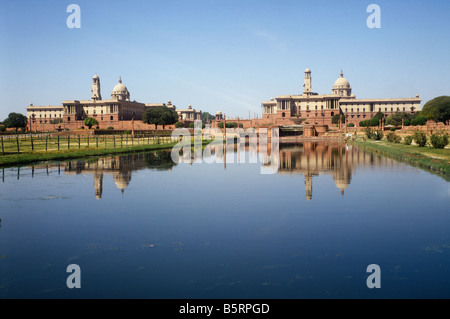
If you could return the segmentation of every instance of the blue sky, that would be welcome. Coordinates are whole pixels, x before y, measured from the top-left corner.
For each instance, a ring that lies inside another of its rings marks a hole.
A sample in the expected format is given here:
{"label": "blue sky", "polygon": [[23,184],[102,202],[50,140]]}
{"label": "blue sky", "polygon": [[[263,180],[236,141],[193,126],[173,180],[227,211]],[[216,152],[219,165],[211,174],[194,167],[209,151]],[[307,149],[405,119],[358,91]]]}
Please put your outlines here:
{"label": "blue sky", "polygon": [[[304,70],[308,67],[312,70],[313,91],[328,95],[342,68],[357,98],[388,98],[421,96],[423,103],[437,96],[450,94],[450,2],[445,0],[415,1],[346,1],[202,0],[167,1],[61,0],[0,0],[0,119],[5,119],[10,112],[26,113],[26,105],[60,105],[64,99],[90,99],[91,79],[95,73],[101,77],[102,97],[107,100],[120,75],[131,94],[131,99],[146,103],[157,103],[171,101],[179,108],[186,108],[190,103],[194,108],[213,113],[220,109],[228,116],[248,117],[249,113],[260,113],[261,102],[280,95],[302,93]],[[81,7],[81,29],[69,29],[66,24],[67,16],[66,8],[73,2]],[[373,2],[381,7],[381,29],[369,29],[365,23],[369,15],[365,9]]]}

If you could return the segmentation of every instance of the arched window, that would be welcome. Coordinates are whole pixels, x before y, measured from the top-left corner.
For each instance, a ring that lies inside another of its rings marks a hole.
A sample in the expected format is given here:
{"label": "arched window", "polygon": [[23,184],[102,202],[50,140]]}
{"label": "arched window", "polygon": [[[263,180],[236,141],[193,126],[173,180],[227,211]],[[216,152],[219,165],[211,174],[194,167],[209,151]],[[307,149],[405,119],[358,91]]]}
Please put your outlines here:
{"label": "arched window", "polygon": [[113,116],[110,116],[110,120],[113,121],[114,117],[113,119]]}
{"label": "arched window", "polygon": [[285,113],[283,111],[282,115],[283,119],[285,117]]}

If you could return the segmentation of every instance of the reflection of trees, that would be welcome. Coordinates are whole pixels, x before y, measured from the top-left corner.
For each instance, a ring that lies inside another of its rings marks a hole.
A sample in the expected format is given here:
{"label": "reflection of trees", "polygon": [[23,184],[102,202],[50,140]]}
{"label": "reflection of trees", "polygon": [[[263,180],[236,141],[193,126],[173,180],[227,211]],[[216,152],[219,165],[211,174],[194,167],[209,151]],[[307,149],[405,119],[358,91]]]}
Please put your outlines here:
{"label": "reflection of trees", "polygon": [[151,153],[145,154],[145,159],[144,159],[147,168],[152,169],[163,171],[164,170],[170,170],[175,166],[178,164],[174,163],[171,157],[171,152],[154,152],[156,153]]}

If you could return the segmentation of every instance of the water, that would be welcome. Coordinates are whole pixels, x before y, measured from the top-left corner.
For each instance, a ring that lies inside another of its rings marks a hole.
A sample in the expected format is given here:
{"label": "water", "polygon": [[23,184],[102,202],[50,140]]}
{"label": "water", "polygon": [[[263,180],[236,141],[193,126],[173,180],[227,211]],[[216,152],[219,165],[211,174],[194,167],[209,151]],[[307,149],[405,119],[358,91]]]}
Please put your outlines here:
{"label": "water", "polygon": [[[450,298],[450,188],[445,180],[422,170],[341,144],[304,143],[280,146],[277,174],[261,175],[261,163],[231,163],[237,156],[227,153],[226,163],[206,164],[173,164],[169,153],[153,153],[54,163],[3,170],[0,186],[0,298],[283,298]],[[81,267],[81,289],[68,289],[66,267],[75,263]],[[369,264],[378,264],[381,269],[381,289],[369,289],[366,284]],[[249,160],[248,150],[239,154]]]}

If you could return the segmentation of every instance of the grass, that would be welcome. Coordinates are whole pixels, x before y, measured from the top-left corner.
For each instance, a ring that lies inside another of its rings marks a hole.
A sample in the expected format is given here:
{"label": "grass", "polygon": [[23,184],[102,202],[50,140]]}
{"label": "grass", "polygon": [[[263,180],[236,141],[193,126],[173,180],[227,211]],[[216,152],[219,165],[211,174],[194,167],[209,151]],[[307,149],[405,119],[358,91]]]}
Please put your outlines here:
{"label": "grass", "polygon": [[384,140],[378,141],[369,140],[365,141],[360,139],[351,142],[351,144],[369,151],[375,152],[387,157],[399,160],[413,166],[421,168],[436,174],[444,178],[445,180],[450,181],[450,149],[437,149],[430,147],[420,147],[416,145],[410,145],[391,143]]}
{"label": "grass", "polygon": [[[82,138],[74,137],[70,138],[64,137],[59,138],[59,148],[57,137],[34,137],[32,143],[30,137],[19,139],[19,152],[17,152],[17,140],[15,137],[11,139],[4,139],[0,151],[0,167],[4,167],[29,164],[34,162],[51,161],[74,159],[93,156],[100,156],[140,152],[169,149],[173,148],[177,142],[172,142],[170,137],[161,138],[145,137],[131,139],[131,137],[106,137],[103,136],[99,137]],[[203,145],[207,144],[211,141],[203,141]]]}

